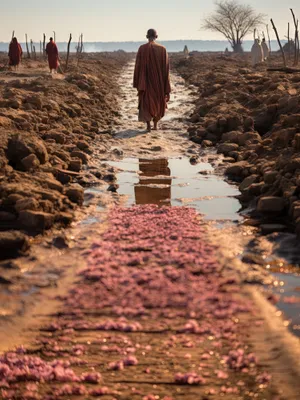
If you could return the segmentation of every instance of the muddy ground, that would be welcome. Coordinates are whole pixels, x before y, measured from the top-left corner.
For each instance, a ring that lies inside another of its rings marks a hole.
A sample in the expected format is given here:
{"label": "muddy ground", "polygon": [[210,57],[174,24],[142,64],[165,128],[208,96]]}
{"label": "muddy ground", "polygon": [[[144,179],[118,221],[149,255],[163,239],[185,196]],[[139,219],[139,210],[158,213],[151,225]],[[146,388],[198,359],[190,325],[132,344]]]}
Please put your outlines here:
{"label": "muddy ground", "polygon": [[5,64],[6,60],[3,55],[0,82],[0,163],[1,167],[0,184],[0,220],[1,224],[0,245],[2,259],[26,251],[30,244],[30,238],[55,226],[65,226],[71,223],[76,206],[83,204],[83,186],[97,183],[102,180],[113,180],[113,174],[103,166],[92,167],[93,142],[97,139],[98,151],[104,153],[108,151],[113,120],[118,114],[118,101],[119,89],[116,83],[121,70],[130,57],[121,51],[113,54],[106,54],[95,56],[90,55],[78,62],[72,58],[66,75],[61,73],[50,76],[45,62],[24,60],[18,72],[10,72]]}
{"label": "muddy ground", "polygon": [[254,209],[252,215],[259,220],[262,232],[267,233],[292,230],[298,233],[300,224],[299,178],[300,170],[299,156],[300,124],[300,106],[299,99],[300,77],[299,72],[289,73],[267,70],[271,67],[280,67],[280,57],[275,55],[266,63],[253,69],[249,67],[248,56],[237,57],[233,56],[197,54],[187,59],[178,56],[174,58],[174,66],[187,82],[196,86],[199,92],[195,104],[195,109],[191,118],[192,126],[189,127],[189,134],[192,141],[206,147],[217,145],[218,151],[228,157],[229,165],[225,172],[228,177],[240,183],[241,194],[240,199],[245,207],[251,204]]}
{"label": "muddy ground", "polygon": [[[146,133],[143,126],[136,122],[136,92],[131,88],[133,63],[122,53],[92,57],[80,67],[90,76],[85,83],[98,82],[92,93],[67,79],[47,76],[44,65],[41,73],[54,92],[63,84],[62,97],[68,91],[69,107],[87,92],[90,99],[81,104],[81,110],[88,115],[66,116],[61,110],[56,112],[64,118],[60,126],[72,126],[63,143],[31,128],[29,138],[34,138],[34,143],[25,144],[39,161],[33,169],[26,171],[23,164],[9,159],[8,141],[4,142],[5,186],[29,179],[40,175],[39,189],[63,198],[64,209],[54,208],[52,214],[70,213],[74,206],[84,204],[69,218],[70,228],[62,230],[56,219],[46,237],[35,236],[29,255],[2,262],[3,280],[0,339],[3,355],[0,360],[2,397],[12,399],[93,398],[99,396],[109,399],[266,399],[297,399],[299,392],[299,340],[287,331],[290,321],[274,304],[279,297],[273,290],[285,280],[269,273],[271,269],[283,271],[289,259],[274,253],[274,242],[259,236],[255,225],[262,224],[255,214],[239,214],[238,189],[224,180],[223,173],[235,164],[253,142],[233,146],[238,156],[224,150],[217,155],[213,145],[224,139],[208,129],[207,122],[212,117],[219,128],[217,111],[199,116],[203,101],[214,102],[220,87],[207,94],[205,90],[233,76],[237,80],[244,76],[239,68],[246,68],[255,86],[257,80],[245,61],[227,60],[214,56],[185,59],[172,56],[172,75],[173,97],[167,114],[158,132]],[[45,147],[50,161],[53,149],[68,152],[64,146],[73,145],[68,161],[59,165],[40,161],[35,139]],[[242,115],[239,108],[229,114],[237,100],[224,101],[233,91],[232,86],[221,99],[225,130]],[[243,116],[243,125],[234,126],[237,138],[250,132],[250,140],[264,141],[245,120],[256,117],[248,109]],[[98,118],[99,130],[90,138],[91,122],[105,98],[113,93],[106,103],[106,116]],[[74,156],[74,151],[89,155],[86,165],[75,176],[70,163],[82,158]],[[296,276],[293,295],[279,294],[297,310]],[[19,199],[3,212],[14,215],[13,224],[21,220],[16,205]],[[43,169],[45,165],[52,181],[61,185],[61,190],[49,186]],[[31,227],[9,226],[28,235],[37,235]],[[77,204],[67,195],[69,188],[82,196]],[[86,187],[78,186],[57,180],[61,174]],[[10,73],[4,72],[3,92],[10,83]],[[25,208],[25,212],[51,214],[48,210]],[[21,112],[4,104],[4,115]],[[22,112],[35,115],[31,110],[24,111],[24,92],[20,90]],[[90,145],[86,152],[77,145],[82,139]],[[298,260],[297,246],[289,246],[289,252]],[[7,132],[23,134],[23,128],[17,126]],[[278,213],[270,217],[272,223],[282,216]],[[45,200],[39,192],[37,208]],[[34,68],[34,82],[41,79]],[[80,132],[74,132],[73,125],[81,126]],[[209,78],[208,67],[217,76]],[[290,242],[295,239],[293,235],[284,237]],[[49,97],[44,93],[43,99],[47,105]],[[167,205],[161,209],[149,204]],[[96,93],[104,97],[93,100]],[[263,67],[259,74],[267,75]]]}

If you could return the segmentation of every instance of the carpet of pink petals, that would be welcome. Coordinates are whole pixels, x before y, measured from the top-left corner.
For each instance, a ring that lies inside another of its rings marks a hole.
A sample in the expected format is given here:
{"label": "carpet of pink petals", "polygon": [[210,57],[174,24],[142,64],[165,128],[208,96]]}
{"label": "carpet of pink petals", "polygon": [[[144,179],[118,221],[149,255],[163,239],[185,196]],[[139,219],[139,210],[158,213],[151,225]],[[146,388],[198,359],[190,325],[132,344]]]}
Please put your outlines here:
{"label": "carpet of pink petals", "polygon": [[113,208],[110,213],[108,229],[99,238],[95,237],[93,246],[84,253],[87,258],[87,266],[78,273],[76,282],[66,296],[61,299],[61,309],[38,333],[30,348],[21,348],[0,356],[0,399],[30,399],[51,400],[68,398],[85,399],[100,397],[106,399],[174,400],[181,399],[272,399],[269,388],[271,377],[259,364],[259,357],[252,353],[248,338],[249,324],[254,326],[257,321],[253,305],[243,293],[238,274],[218,263],[217,248],[207,241],[206,233],[193,209],[185,208],[159,208],[155,206],[141,206],[128,208]]}

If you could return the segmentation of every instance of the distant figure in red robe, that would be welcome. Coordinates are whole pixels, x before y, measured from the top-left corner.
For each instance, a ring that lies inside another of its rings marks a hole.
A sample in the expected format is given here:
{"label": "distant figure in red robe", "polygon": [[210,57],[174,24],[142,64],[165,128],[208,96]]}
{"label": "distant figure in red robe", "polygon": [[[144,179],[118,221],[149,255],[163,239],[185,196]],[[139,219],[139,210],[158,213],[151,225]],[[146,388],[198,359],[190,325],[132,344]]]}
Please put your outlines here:
{"label": "distant figure in red robe", "polygon": [[140,47],[137,54],[134,76],[134,87],[138,90],[139,102],[139,121],[147,123],[147,130],[151,132],[151,121],[154,121],[154,130],[157,130],[157,122],[164,116],[167,104],[170,98],[170,94],[171,90],[169,76],[169,63],[167,51],[164,47],[156,43],[157,33],[154,29],[149,29],[147,33],[148,42]]}
{"label": "distant figure in red robe", "polygon": [[59,58],[58,53],[58,49],[56,43],[54,42],[52,37],[51,37],[49,42],[46,47],[46,53],[48,57],[48,61],[50,70],[50,73],[54,72],[52,71],[56,72],[58,67],[58,60]]}
{"label": "distant figure in red robe", "polygon": [[17,69],[21,61],[23,52],[21,46],[18,42],[16,37],[14,37],[11,42],[9,46],[9,54],[8,52],[9,60],[9,65],[15,67],[15,69]]}

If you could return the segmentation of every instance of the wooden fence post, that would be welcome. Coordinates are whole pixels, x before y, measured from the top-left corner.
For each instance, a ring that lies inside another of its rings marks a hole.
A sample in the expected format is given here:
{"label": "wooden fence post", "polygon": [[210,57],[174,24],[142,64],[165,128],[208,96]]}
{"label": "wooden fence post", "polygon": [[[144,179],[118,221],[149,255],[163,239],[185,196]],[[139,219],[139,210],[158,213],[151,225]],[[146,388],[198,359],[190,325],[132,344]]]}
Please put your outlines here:
{"label": "wooden fence post", "polygon": [[290,24],[288,21],[288,35],[287,33],[288,37],[287,35],[288,43],[288,49],[289,61],[291,58],[290,43]]}
{"label": "wooden fence post", "polygon": [[298,63],[298,51],[299,43],[298,45],[299,40],[298,29],[298,21],[296,21],[296,19],[295,15],[293,11],[293,9],[290,9],[293,19],[295,30],[295,36],[294,47],[295,45],[294,52],[294,65],[297,65]]}
{"label": "wooden fence post", "polygon": [[67,55],[65,67],[65,72],[67,72],[69,59],[70,49],[70,47],[72,39],[72,34],[70,34],[69,41],[68,40]]}
{"label": "wooden fence post", "polygon": [[26,33],[25,35],[26,43],[27,57],[30,59],[31,58],[29,48],[28,41],[28,37]]}
{"label": "wooden fence post", "polygon": [[266,29],[268,37],[269,47],[270,55],[271,53],[271,44],[269,32],[268,25],[266,25]]}
{"label": "wooden fence post", "polygon": [[273,28],[279,45],[282,55],[284,66],[285,68],[286,66],[286,60],[284,51],[281,44],[277,30],[275,25],[272,19],[270,20]]}
{"label": "wooden fence post", "polygon": [[43,37],[43,57],[45,57],[46,51],[46,36],[44,32]]}

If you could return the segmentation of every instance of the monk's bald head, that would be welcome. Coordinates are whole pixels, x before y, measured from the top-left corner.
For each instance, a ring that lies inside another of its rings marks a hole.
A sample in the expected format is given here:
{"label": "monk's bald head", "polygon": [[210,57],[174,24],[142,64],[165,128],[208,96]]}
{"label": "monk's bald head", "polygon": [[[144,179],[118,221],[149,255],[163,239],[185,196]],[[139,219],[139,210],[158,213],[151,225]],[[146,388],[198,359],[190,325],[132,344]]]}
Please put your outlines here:
{"label": "monk's bald head", "polygon": [[147,32],[147,36],[146,36],[149,40],[153,40],[157,39],[158,35],[157,36],[157,31],[154,29],[149,29]]}

